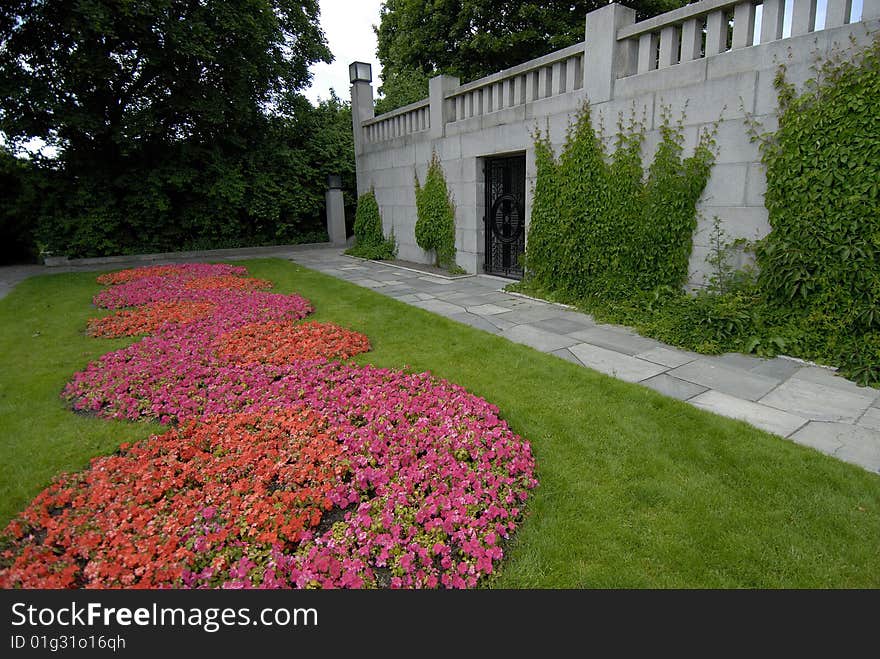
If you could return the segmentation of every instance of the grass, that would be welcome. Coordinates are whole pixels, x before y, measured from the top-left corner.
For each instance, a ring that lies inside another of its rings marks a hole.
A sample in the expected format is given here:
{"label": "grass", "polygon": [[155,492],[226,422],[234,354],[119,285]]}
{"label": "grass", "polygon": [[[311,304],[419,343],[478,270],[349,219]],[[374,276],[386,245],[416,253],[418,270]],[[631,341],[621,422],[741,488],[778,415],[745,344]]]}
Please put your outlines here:
{"label": "grass", "polygon": [[[627,384],[282,260],[244,261],[253,276],[274,280],[278,292],[299,292],[313,301],[316,320],[331,321],[368,334],[374,349],[356,361],[433,373],[456,382],[499,406],[515,431],[531,440],[538,464],[539,487],[530,498],[527,517],[508,549],[508,557],[492,586],[508,588],[649,587],[653,588],[756,587],[880,587],[880,480],[878,476],[735,421],[712,415],[639,386]],[[82,468],[91,456],[112,451],[119,442],[132,441],[158,430],[157,426],[104,421],[67,412],[57,395],[69,377],[93,358],[125,342],[90,339],[83,334],[91,297],[98,289],[92,273],[50,276],[26,281],[0,302],[0,351],[5,366],[0,376],[0,462],[3,466],[0,514],[4,523],[60,471]]]}

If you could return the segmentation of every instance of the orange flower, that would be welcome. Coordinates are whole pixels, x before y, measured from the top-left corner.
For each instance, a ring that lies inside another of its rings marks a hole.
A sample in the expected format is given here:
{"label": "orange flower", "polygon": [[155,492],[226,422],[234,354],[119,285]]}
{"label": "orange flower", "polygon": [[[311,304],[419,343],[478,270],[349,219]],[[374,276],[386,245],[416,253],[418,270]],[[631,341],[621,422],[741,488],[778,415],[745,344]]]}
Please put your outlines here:
{"label": "orange flower", "polygon": [[258,362],[276,364],[283,364],[298,360],[345,359],[370,349],[370,343],[365,335],[332,324],[312,321],[295,325],[277,321],[253,323],[240,328],[221,337],[218,342],[218,357],[240,363]]}

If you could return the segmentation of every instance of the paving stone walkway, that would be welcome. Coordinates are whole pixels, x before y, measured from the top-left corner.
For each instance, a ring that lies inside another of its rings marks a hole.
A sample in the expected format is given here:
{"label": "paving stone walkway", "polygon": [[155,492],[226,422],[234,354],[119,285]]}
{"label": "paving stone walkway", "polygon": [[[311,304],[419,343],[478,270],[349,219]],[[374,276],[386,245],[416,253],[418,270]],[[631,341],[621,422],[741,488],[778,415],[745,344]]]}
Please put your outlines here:
{"label": "paving stone walkway", "polygon": [[300,264],[432,312],[618,378],[645,386],[711,412],[738,419],[880,474],[880,390],[860,387],[826,369],[783,358],[765,359],[739,354],[708,356],[684,351],[638,335],[627,327],[597,323],[588,315],[557,305],[504,292],[509,280],[483,275],[449,278],[345,256],[340,248],[305,246],[297,248],[262,248],[123,259],[94,260],[61,267],[27,266],[0,268],[0,299],[17,283],[31,275],[64,271],[103,270],[157,262],[216,259],[231,260],[270,256],[288,258]]}
{"label": "paving stone walkway", "polygon": [[597,323],[588,315],[557,305],[502,291],[510,280],[484,275],[448,278],[345,256],[340,249],[325,248],[299,252],[291,257],[299,264],[373,290],[393,298],[629,382],[637,383],[705,410],[745,421],[755,426],[880,474],[880,389],[860,387],[829,370],[782,357],[766,359],[734,353],[711,357],[681,350],[642,336],[627,327]]}

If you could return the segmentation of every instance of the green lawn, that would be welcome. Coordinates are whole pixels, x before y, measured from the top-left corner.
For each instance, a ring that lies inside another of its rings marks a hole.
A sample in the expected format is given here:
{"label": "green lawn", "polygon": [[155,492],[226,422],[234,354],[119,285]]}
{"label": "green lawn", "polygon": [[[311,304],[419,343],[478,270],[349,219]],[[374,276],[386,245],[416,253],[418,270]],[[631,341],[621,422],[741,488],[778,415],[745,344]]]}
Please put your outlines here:
{"label": "green lawn", "polygon": [[[279,292],[299,292],[314,302],[316,320],[332,321],[368,334],[374,349],[356,361],[382,366],[432,371],[497,404],[515,431],[532,441],[541,486],[530,497],[527,516],[512,544],[495,587],[880,587],[880,477],[737,422],[714,416],[636,385],[630,385],[284,261],[267,259],[245,262],[253,276],[271,279]],[[7,521],[59,471],[83,468],[90,458],[156,431],[160,426],[98,420],[69,412],[57,395],[72,373],[97,356],[126,342],[91,339],[83,334],[92,295],[99,290],[94,273],[56,275],[25,281],[0,303],[0,465],[0,520]]]}

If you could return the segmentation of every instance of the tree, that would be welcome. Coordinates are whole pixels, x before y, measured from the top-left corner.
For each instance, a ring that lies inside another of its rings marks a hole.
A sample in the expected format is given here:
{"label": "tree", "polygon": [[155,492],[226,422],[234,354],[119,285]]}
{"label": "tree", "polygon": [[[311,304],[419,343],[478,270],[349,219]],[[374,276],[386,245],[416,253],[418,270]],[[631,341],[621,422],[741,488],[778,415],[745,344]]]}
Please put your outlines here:
{"label": "tree", "polygon": [[318,22],[318,0],[214,0],[208,3],[189,0],[9,0],[0,7],[0,129],[13,149],[37,137],[56,150],[52,161],[39,160],[38,166],[58,173],[38,234],[72,255],[266,240],[285,219],[271,180],[270,167],[296,167],[308,174],[308,157],[276,143],[293,131],[297,112],[309,113],[296,93],[310,81],[309,64],[332,60]]}
{"label": "tree", "polygon": [[[586,14],[606,4],[606,0],[579,0],[568,2],[545,2],[530,0],[386,0],[383,4],[379,26],[375,28],[378,39],[378,55],[383,67],[381,92],[387,100],[379,107],[384,111],[427,97],[427,78],[441,73],[458,76],[464,81],[476,79],[582,41]],[[635,9],[639,20],[685,5],[687,0],[637,0],[624,3]]]}
{"label": "tree", "polygon": [[39,191],[40,187],[34,167],[26,160],[20,159],[11,154],[7,148],[0,146],[0,264],[26,261],[33,258],[33,231],[36,220],[35,214],[39,203]]}

